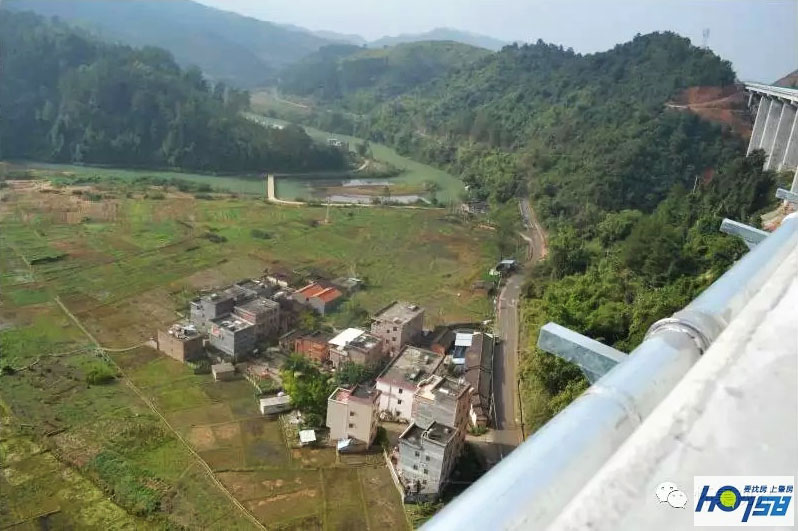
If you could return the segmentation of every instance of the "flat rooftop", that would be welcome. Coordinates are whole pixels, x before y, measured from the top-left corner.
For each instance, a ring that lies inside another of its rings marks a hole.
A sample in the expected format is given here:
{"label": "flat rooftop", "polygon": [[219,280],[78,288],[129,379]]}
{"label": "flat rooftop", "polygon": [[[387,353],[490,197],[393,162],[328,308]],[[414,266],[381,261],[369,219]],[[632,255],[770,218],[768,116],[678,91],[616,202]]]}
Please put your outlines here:
{"label": "flat rooftop", "polygon": [[403,348],[397,357],[393,359],[376,380],[415,389],[421,381],[434,373],[443,360],[443,356],[431,351],[408,345]]}
{"label": "flat rooftop", "polygon": [[413,423],[401,434],[400,441],[405,441],[417,446],[421,445],[422,439],[426,439],[446,446],[454,437],[456,433],[455,428],[437,422],[433,422],[429,427],[425,429]]}
{"label": "flat rooftop", "polygon": [[350,342],[347,346],[364,350],[371,350],[380,342],[380,338],[377,337],[368,332],[364,332]]}
{"label": "flat rooftop", "polygon": [[172,325],[167,329],[167,333],[179,340],[186,341],[200,337],[200,334],[193,323],[181,322]]}
{"label": "flat rooftop", "polygon": [[261,398],[259,403],[264,406],[290,404],[290,396],[286,394],[286,395]]}
{"label": "flat rooftop", "polygon": [[377,390],[367,388],[366,386],[358,385],[352,389],[348,389],[340,387],[333,392],[329,398],[332,400],[343,403],[347,403],[351,400],[366,403],[373,403],[380,394]]}
{"label": "flat rooftop", "polygon": [[347,328],[328,341],[332,345],[340,348],[344,347],[364,333],[366,332],[362,329],[356,328]]}
{"label": "flat rooftop", "polygon": [[237,307],[245,311],[257,314],[266,311],[271,311],[279,307],[279,303],[269,299],[261,297],[259,297],[242,304],[237,305]]}
{"label": "flat rooftop", "polygon": [[432,400],[439,401],[454,401],[465,391],[470,387],[469,383],[452,378],[433,375],[421,383],[416,391],[416,395]]}
{"label": "flat rooftop", "polygon": [[212,323],[220,327],[228,330],[232,332],[237,332],[254,326],[253,324],[241,319],[235,317],[231,315],[225,316],[210,320]]}
{"label": "flat rooftop", "polygon": [[374,321],[388,321],[400,324],[408,322],[418,315],[423,313],[424,309],[417,305],[411,303],[400,301],[395,301],[379,311],[374,317]]}

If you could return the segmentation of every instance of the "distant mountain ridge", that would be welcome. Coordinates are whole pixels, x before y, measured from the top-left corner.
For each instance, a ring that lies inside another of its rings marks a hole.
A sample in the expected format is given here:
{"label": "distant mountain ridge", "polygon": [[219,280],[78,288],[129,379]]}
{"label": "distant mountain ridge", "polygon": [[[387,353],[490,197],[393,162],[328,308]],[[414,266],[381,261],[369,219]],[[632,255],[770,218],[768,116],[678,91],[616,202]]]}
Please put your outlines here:
{"label": "distant mountain ridge", "polygon": [[388,36],[369,42],[359,35],[320,30],[311,30],[294,25],[273,23],[214,8],[189,0],[4,0],[0,7],[13,11],[31,11],[47,17],[57,17],[69,24],[78,26],[104,40],[138,47],[155,46],[168,50],[182,66],[197,65],[211,79],[244,88],[253,88],[276,84],[281,71],[326,46],[345,44],[377,49],[425,41],[449,41],[493,51],[499,50],[508,43],[488,36],[449,28],[437,28],[422,33]]}
{"label": "distant mountain ridge", "polygon": [[798,70],[795,70],[775,82],[774,85],[789,88],[798,88]]}
{"label": "distant mountain ridge", "polygon": [[277,71],[326,45],[334,42],[304,30],[293,29],[280,25],[205,6],[189,0],[136,0],[114,1],[86,0],[4,0],[2,8],[17,11],[29,10],[45,16],[56,16],[68,23],[80,26],[106,40],[137,46],[156,46],[169,50],[181,65],[198,65],[210,78],[246,88],[261,86],[272,82]]}
{"label": "distant mountain ridge", "polygon": [[450,28],[441,27],[420,33],[401,34],[396,36],[386,36],[368,43],[367,46],[373,48],[388,46],[393,46],[402,43],[426,41],[452,41],[487,49],[493,51],[497,51],[511,43],[488,36],[476,33]]}

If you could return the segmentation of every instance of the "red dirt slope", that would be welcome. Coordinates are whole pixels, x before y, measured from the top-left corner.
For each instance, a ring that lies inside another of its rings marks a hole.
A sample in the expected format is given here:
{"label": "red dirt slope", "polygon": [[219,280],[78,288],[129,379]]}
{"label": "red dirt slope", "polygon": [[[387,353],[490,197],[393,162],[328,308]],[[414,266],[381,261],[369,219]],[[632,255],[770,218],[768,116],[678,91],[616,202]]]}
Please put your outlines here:
{"label": "red dirt slope", "polygon": [[746,98],[742,86],[732,85],[723,87],[715,86],[697,86],[688,88],[679,94],[670,102],[665,104],[667,108],[688,110],[709,121],[720,123],[731,128],[736,133],[744,138],[749,138],[751,134],[752,122],[750,115],[746,107]]}

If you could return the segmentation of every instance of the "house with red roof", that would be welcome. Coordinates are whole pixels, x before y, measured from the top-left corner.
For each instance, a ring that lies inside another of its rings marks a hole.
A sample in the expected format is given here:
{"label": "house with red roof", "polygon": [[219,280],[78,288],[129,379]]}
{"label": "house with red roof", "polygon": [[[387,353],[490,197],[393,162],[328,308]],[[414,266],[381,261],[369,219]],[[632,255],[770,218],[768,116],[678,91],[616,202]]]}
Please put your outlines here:
{"label": "house with red roof", "polygon": [[322,315],[333,308],[343,300],[343,294],[338,288],[322,284],[318,282],[313,282],[295,292],[292,296],[294,300],[301,304],[309,307],[315,310]]}

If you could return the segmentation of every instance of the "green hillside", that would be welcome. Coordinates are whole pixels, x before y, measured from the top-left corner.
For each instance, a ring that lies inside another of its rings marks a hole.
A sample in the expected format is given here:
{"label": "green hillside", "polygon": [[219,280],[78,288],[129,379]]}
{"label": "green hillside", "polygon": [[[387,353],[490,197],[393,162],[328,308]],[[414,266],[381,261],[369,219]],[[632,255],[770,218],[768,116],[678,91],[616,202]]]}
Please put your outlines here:
{"label": "green hillside", "polygon": [[393,36],[386,36],[368,43],[369,48],[378,48],[386,46],[394,46],[402,43],[426,41],[453,41],[493,51],[497,51],[509,43],[492,37],[471,32],[450,28],[440,27],[422,33],[404,34]]}
{"label": "green hillside", "polygon": [[357,112],[368,111],[380,102],[396,96],[423,84],[457,71],[489,55],[488,50],[450,41],[432,41],[401,44],[389,48],[370,49],[344,44],[327,46],[288,68],[282,73],[280,87],[285,92],[306,97],[312,97],[318,101],[328,103],[335,102]]}
{"label": "green hillside", "polygon": [[[520,367],[525,423],[532,432],[588,386],[579,369],[535,348],[539,326],[551,320],[626,351],[633,349],[653,322],[679,309],[729,267],[746,249],[737,241],[717,232],[725,215],[757,226],[760,214],[772,206],[776,176],[762,170],[761,152],[746,158],[744,142],[732,132],[689,113],[667,109],[663,103],[680,91],[694,85],[727,85],[736,81],[730,63],[674,34],[656,33],[637,37],[606,52],[584,56],[551,44],[512,45],[377,106],[353,125],[357,135],[391,145],[403,154],[441,167],[463,178],[473,199],[487,199],[497,211],[520,197],[530,197],[549,234],[547,259],[531,271],[523,311],[527,342],[520,356]],[[512,251],[516,243],[510,240],[501,247]]]}
{"label": "green hillside", "polygon": [[124,46],[104,44],[57,21],[48,22],[38,15],[0,10],[0,34],[3,40],[0,57],[3,67],[0,95],[3,118],[0,122],[0,157],[7,159],[32,159],[56,162],[105,164],[221,171],[309,170],[343,167],[345,161],[337,150],[315,144],[301,128],[265,129],[241,117],[239,113],[249,106],[249,94],[220,85],[210,86],[197,68],[182,70],[167,52],[156,48],[132,49]]}
{"label": "green hillside", "polygon": [[260,86],[271,82],[279,69],[332,42],[309,32],[251,18],[209,7],[187,0],[127,0],[123,1],[101,0],[4,0],[3,7],[15,10],[30,10],[46,16],[57,16],[68,23],[77,24],[105,39],[135,46],[157,46],[170,51],[182,66],[197,65],[211,78],[247,88]]}

